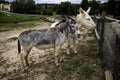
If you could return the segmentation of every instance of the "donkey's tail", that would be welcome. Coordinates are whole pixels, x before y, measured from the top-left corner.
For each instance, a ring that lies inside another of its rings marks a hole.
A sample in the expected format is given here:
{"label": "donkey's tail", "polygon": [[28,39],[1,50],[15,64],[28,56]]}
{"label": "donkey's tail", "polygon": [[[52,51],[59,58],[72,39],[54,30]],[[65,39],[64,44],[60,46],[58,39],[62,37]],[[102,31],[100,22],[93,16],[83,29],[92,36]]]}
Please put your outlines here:
{"label": "donkey's tail", "polygon": [[18,39],[18,55],[21,51],[20,41]]}

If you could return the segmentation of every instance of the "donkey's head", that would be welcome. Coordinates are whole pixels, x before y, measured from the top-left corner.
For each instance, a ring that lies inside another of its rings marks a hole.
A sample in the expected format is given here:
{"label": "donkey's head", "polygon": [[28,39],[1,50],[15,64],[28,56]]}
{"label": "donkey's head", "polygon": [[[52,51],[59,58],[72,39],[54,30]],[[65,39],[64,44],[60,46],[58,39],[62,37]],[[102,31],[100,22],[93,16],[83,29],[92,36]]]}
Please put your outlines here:
{"label": "donkey's head", "polygon": [[84,11],[81,7],[79,11],[80,12],[77,16],[77,22],[82,26],[84,26],[90,29],[92,28],[93,30],[96,26],[96,25],[92,19],[89,15],[90,9],[92,8],[89,7],[87,11]]}
{"label": "donkey's head", "polygon": [[99,41],[100,38],[98,34],[96,29],[96,25],[92,19],[89,14],[91,8],[89,7],[87,11],[84,11],[81,7],[79,11],[80,12],[77,16],[76,19],[77,17],[77,22],[80,26],[84,26],[88,28],[89,29],[93,29],[95,32],[97,38]]}
{"label": "donkey's head", "polygon": [[76,20],[71,17],[68,17],[69,22],[69,26],[72,34],[74,34],[79,37],[80,37],[80,30],[78,25],[76,21]]}

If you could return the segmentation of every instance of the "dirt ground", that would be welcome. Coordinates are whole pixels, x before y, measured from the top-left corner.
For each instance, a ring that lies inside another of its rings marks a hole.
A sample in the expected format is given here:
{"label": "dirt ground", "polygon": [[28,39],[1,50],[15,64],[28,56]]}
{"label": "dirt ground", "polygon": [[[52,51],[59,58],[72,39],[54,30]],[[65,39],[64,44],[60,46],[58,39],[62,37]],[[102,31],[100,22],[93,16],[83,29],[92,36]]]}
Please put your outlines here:
{"label": "dirt ground", "polygon": [[[0,80],[102,80],[101,77],[101,71],[100,62],[98,58],[93,60],[92,61],[91,57],[84,55],[84,51],[82,51],[82,49],[90,47],[91,45],[90,45],[84,41],[78,43],[78,53],[76,54],[74,54],[71,48],[71,54],[69,55],[66,54],[66,50],[64,47],[61,51],[59,55],[60,63],[61,64],[57,67],[55,66],[54,59],[53,49],[48,49],[44,51],[45,50],[39,50],[35,48],[32,49],[29,56],[29,60],[30,66],[28,67],[23,67],[25,68],[20,67],[20,60],[17,49],[17,38],[20,33],[26,30],[33,29],[38,29],[47,28],[50,24],[51,23],[41,22],[36,26],[32,28],[25,28],[14,29],[10,31],[2,32],[0,32]],[[89,37],[85,40],[93,40],[96,38],[92,37]],[[85,75],[87,76],[81,75],[85,73],[84,72],[84,66],[86,71]],[[92,74],[92,77],[87,74],[88,73]],[[97,45],[96,44],[92,45],[92,46],[96,46],[97,49]],[[96,51],[95,56],[97,53]],[[83,70],[83,73],[80,73],[82,72]],[[85,77],[88,76],[88,78]],[[79,62],[76,62],[77,61]],[[86,70],[87,69],[89,70]]]}

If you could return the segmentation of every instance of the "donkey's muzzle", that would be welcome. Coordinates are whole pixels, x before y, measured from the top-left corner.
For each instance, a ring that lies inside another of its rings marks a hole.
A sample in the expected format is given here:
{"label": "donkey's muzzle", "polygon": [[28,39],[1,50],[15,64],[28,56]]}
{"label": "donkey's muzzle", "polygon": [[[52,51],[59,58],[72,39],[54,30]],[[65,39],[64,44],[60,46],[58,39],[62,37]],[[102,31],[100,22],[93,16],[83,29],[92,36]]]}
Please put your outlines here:
{"label": "donkey's muzzle", "polygon": [[80,34],[78,34],[77,37],[80,38]]}

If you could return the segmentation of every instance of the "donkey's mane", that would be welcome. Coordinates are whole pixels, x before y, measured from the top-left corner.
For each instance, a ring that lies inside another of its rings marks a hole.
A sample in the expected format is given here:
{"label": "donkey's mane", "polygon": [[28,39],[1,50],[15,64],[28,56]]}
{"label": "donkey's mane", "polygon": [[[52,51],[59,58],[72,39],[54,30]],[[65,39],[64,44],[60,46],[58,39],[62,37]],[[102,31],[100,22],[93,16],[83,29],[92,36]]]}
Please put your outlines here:
{"label": "donkey's mane", "polygon": [[76,22],[76,21],[73,17],[67,16],[68,18]]}
{"label": "donkey's mane", "polygon": [[62,22],[66,22],[66,20],[64,18],[63,20],[56,24],[55,26],[56,26],[62,23]]}

